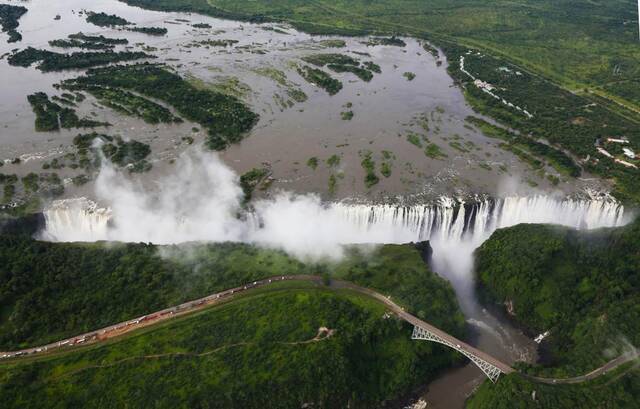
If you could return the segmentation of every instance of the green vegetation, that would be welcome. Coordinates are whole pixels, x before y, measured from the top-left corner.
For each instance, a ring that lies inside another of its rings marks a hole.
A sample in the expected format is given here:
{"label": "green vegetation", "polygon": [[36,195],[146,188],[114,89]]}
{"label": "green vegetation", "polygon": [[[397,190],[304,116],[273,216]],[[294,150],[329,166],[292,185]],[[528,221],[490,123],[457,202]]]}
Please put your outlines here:
{"label": "green vegetation", "polygon": [[208,40],[204,40],[198,43],[199,44],[214,47],[229,47],[239,42],[237,41],[239,40],[227,39],[212,39]]}
{"label": "green vegetation", "polygon": [[330,167],[335,167],[339,166],[341,160],[340,156],[334,154],[326,160],[327,165]]}
{"label": "green vegetation", "polygon": [[354,74],[363,81],[368,82],[373,78],[373,74],[368,70],[360,67],[349,65],[328,64],[328,68],[337,73],[350,72]]}
{"label": "green vegetation", "polygon": [[417,147],[422,148],[422,138],[418,134],[411,132],[410,131],[407,135],[407,141]]}
{"label": "green vegetation", "polygon": [[307,162],[307,166],[314,170],[316,170],[317,167],[319,162],[317,157],[310,157]]}
{"label": "green vegetation", "polygon": [[238,77],[232,76],[217,77],[215,82],[205,82],[194,76],[188,76],[187,78],[188,82],[198,89],[208,90],[238,98],[243,98],[249,95],[251,92],[250,86],[240,80]]}
{"label": "green vegetation", "polygon": [[240,178],[240,185],[243,191],[244,195],[244,199],[245,203],[250,201],[252,197],[253,192],[260,184],[264,182],[269,175],[269,170],[262,168],[255,168],[243,174]]}
{"label": "green vegetation", "polygon": [[330,195],[334,195],[337,188],[337,177],[333,174],[331,174],[329,178],[328,185],[328,190]]}
{"label": "green vegetation", "polygon": [[2,31],[7,33],[9,37],[7,41],[9,43],[20,41],[23,37],[16,30],[19,25],[18,19],[28,11],[28,9],[24,7],[5,4],[0,4],[0,26],[2,27]]}
{"label": "green vegetation", "polygon": [[[73,139],[73,146],[77,149],[43,164],[43,169],[61,169],[67,167],[74,169],[83,168],[89,173],[100,168],[102,157],[105,157],[117,166],[126,167],[131,172],[144,172],[150,170],[152,165],[146,159],[151,152],[150,146],[134,140],[125,141],[119,136],[112,136],[94,132],[86,134],[78,134]],[[75,185],[82,185],[88,181],[87,176],[81,175],[76,179],[71,179]]]}
{"label": "green vegetation", "polygon": [[[487,163],[486,162],[482,162],[478,164],[479,167],[488,171],[492,171],[492,167]],[[550,175],[548,176],[553,176],[551,175]],[[555,184],[557,184],[556,182]]]}
{"label": "green vegetation", "polygon": [[393,318],[385,318],[383,306],[360,295],[342,291],[335,292],[319,287],[274,289],[251,293],[226,303],[183,318],[179,318],[103,346],[91,347],[70,354],[32,363],[22,362],[0,367],[0,392],[6,407],[49,407],[53,402],[63,407],[79,404],[83,406],[147,408],[152,401],[155,408],[231,407],[254,408],[300,408],[304,403],[325,408],[370,408],[408,392],[417,384],[433,378],[457,359],[453,352],[435,344],[414,342],[409,339],[410,326]]}
{"label": "green vegetation", "polygon": [[[640,186],[637,182],[638,170],[626,167],[597,152],[596,145],[608,137],[627,137],[631,147],[637,151],[640,147],[640,129],[635,121],[610,110],[600,102],[594,103],[588,98],[563,90],[539,77],[521,71],[514,65],[488,55],[468,54],[466,48],[450,46],[444,48],[450,61],[449,71],[465,88],[467,97],[477,111],[491,116],[516,132],[518,136],[483,125],[483,129],[510,142],[508,148],[518,154],[541,156],[564,174],[578,175],[581,168],[602,177],[616,179],[616,195],[620,200],[640,201]],[[502,99],[497,99],[477,87],[469,76],[460,70],[460,58],[464,58],[464,69],[472,75],[496,88],[492,92]],[[546,140],[549,144],[542,144],[539,140]],[[505,104],[503,99],[514,106]]]}
{"label": "green vegetation", "polygon": [[130,92],[115,88],[90,87],[83,89],[90,93],[99,100],[102,104],[111,108],[123,114],[142,118],[146,122],[151,124],[164,123],[181,123],[182,119],[172,114],[170,110],[146,98],[134,94]]}
{"label": "green vegetation", "polygon": [[382,72],[381,69],[381,67],[377,64],[371,61],[368,61],[363,63],[363,66],[367,69],[378,74]]}
{"label": "green vegetation", "polygon": [[0,173],[0,184],[3,185],[3,193],[2,200],[0,203],[5,204],[9,204],[13,200],[16,190],[15,186],[18,181],[17,175],[13,174],[9,175]]}
{"label": "green vegetation", "polygon": [[205,23],[194,23],[196,24],[192,24],[192,27],[200,29],[209,29],[213,27],[209,24]]}
{"label": "green vegetation", "polygon": [[573,177],[579,177],[581,174],[581,168],[566,154],[560,150],[543,143],[534,141],[533,139],[519,135],[497,126],[491,124],[479,118],[473,117],[467,117],[467,122],[471,123],[483,132],[487,136],[501,139],[507,142],[511,151],[518,150],[537,156],[548,161],[550,165],[560,172]]}
{"label": "green vegetation", "polygon": [[375,172],[375,163],[372,158],[372,152],[365,152],[362,156],[363,158],[361,162],[361,165],[366,172],[364,181],[367,188],[370,188],[378,183],[379,179]]}
{"label": "green vegetation", "polygon": [[347,111],[341,112],[341,119],[344,120],[351,120],[354,116],[354,112],[350,110],[351,111]]}
{"label": "green vegetation", "polygon": [[476,251],[478,279],[482,293],[488,301],[512,306],[513,318],[534,333],[551,332],[545,343],[545,360],[548,367],[530,369],[557,377],[587,373],[605,362],[604,350],[609,350],[614,357],[625,349],[624,337],[633,345],[640,344],[640,283],[637,278],[637,267],[640,263],[640,220],[629,226],[615,229],[604,229],[591,232],[581,232],[556,226],[534,225],[522,225],[498,231]]}
{"label": "green vegetation", "polygon": [[286,74],[282,71],[272,67],[261,67],[253,70],[255,73],[263,76],[269,78],[278,84],[286,89],[288,96],[296,102],[301,103],[306,101],[308,97],[299,87],[287,80]]}
{"label": "green vegetation", "polygon": [[340,81],[333,78],[325,72],[319,69],[314,68],[307,66],[302,66],[297,69],[298,73],[307,81],[320,87],[324,89],[331,95],[335,95],[342,89],[343,85]]}
{"label": "green vegetation", "polygon": [[5,308],[0,316],[0,348],[7,349],[44,343],[108,325],[258,279],[279,275],[329,273],[334,277],[342,278],[393,296],[396,301],[430,323],[460,336],[465,322],[457,307],[453,290],[447,282],[428,270],[417,249],[411,245],[385,245],[372,252],[354,247],[347,248],[347,258],[336,264],[305,264],[278,251],[257,248],[249,245],[229,243],[159,247],[146,244],[83,244],[38,242],[27,236],[3,234],[0,238],[0,265],[7,267],[0,270],[0,299]]}
{"label": "green vegetation", "polygon": [[127,29],[129,31],[141,33],[154,36],[162,36],[166,35],[168,31],[166,28],[158,27],[132,27]]}
{"label": "green vegetation", "polygon": [[38,183],[38,175],[32,172],[27,175],[23,177],[22,178],[22,182],[24,187],[26,191],[37,192],[39,188]]}
{"label": "green vegetation", "polygon": [[[111,143],[105,143],[102,147],[102,151],[107,158],[119,166],[124,167],[128,167],[133,172],[144,172],[151,169],[151,164],[145,160],[151,152],[150,146],[135,140],[125,141],[118,137],[115,140],[115,144]],[[82,137],[80,134],[78,137]]]}
{"label": "green vegetation", "polygon": [[318,43],[322,46],[328,48],[342,48],[346,47],[346,43],[344,40],[336,39],[329,39],[325,40],[322,40]]}
{"label": "green vegetation", "polygon": [[447,157],[447,156],[436,143],[428,143],[427,144],[424,151],[425,155],[433,159],[442,159]]}
{"label": "green vegetation", "polygon": [[198,123],[208,130],[209,135],[206,144],[210,149],[221,150],[227,147],[231,143],[239,142],[245,133],[252,129],[259,117],[235,97],[205,89],[198,89],[181,77],[159,66],[150,64],[136,64],[138,65],[116,66],[89,70],[85,76],[65,81],[63,87],[73,90],[80,90],[91,89],[95,87],[129,90],[151,98],[155,98],[173,106],[183,117]]}
{"label": "green vegetation", "polygon": [[89,12],[87,16],[86,21],[100,27],[124,26],[132,24],[127,20],[116,15],[110,15],[103,12],[99,12],[97,13],[93,12]]}
{"label": "green vegetation", "polygon": [[391,165],[389,162],[383,162],[381,165],[381,171],[380,171],[383,176],[387,178],[390,177],[392,172]]}
{"label": "green vegetation", "polygon": [[404,72],[403,75],[408,81],[411,81],[416,78],[416,74],[412,72]]}
{"label": "green vegetation", "polygon": [[89,128],[101,126],[109,126],[109,124],[78,117],[76,113],[73,109],[67,107],[63,107],[55,103],[50,101],[46,93],[38,92],[27,97],[33,111],[36,115],[35,126],[36,131],[40,132],[55,131],[61,128],[69,129],[70,128]]}
{"label": "green vegetation", "polygon": [[349,56],[342,54],[314,54],[302,58],[302,60],[306,62],[317,66],[322,67],[328,64],[343,65],[359,65],[359,61]]}
{"label": "green vegetation", "polygon": [[106,64],[150,58],[155,58],[154,56],[141,52],[134,52],[128,51],[114,52],[108,50],[104,52],[75,52],[68,54],[60,53],[28,47],[28,48],[12,54],[8,57],[9,64],[14,66],[29,67],[34,63],[39,62],[37,68],[43,72],[58,71],[72,69],[88,68]]}
{"label": "green vegetation", "polygon": [[374,46],[378,45],[391,46],[405,47],[406,43],[402,39],[395,37],[373,37],[368,40],[366,44],[369,46]]}
{"label": "green vegetation", "polygon": [[69,35],[67,39],[59,39],[48,41],[50,46],[62,48],[76,48],[96,50],[111,50],[117,45],[121,45],[128,44],[128,40],[124,39],[108,38],[101,35],[97,36],[86,35],[80,32],[78,33]]}
{"label": "green vegetation", "polygon": [[315,8],[300,0],[251,1],[246,0],[126,0],[127,3],[153,9],[181,11],[189,10],[219,17],[250,21],[285,20],[299,29],[316,34],[340,34],[361,35],[374,32],[402,33],[441,42],[450,41],[490,51],[573,90],[581,90],[587,87],[599,94],[616,100],[637,109],[638,105],[617,90],[623,89],[635,97],[640,90],[637,84],[640,56],[637,31],[637,5],[631,1],[596,3],[585,0],[570,1],[534,0],[480,2],[469,0],[463,0],[453,3],[446,0],[434,0],[426,2],[400,0],[378,1],[363,0],[347,1],[331,1],[321,0]]}
{"label": "green vegetation", "polygon": [[364,81],[369,82],[373,77],[373,73],[368,69],[360,66],[360,62],[352,57],[342,54],[314,54],[302,58],[303,61],[321,67],[326,66],[333,71],[338,73],[349,72],[354,74]]}
{"label": "green vegetation", "polygon": [[607,375],[585,383],[573,385],[547,385],[529,381],[521,376],[514,374],[503,377],[496,384],[485,382],[467,402],[466,409],[509,409],[516,408],[523,409],[546,408],[596,408],[629,409],[636,407],[640,394],[640,377],[636,371],[631,368],[623,368]]}

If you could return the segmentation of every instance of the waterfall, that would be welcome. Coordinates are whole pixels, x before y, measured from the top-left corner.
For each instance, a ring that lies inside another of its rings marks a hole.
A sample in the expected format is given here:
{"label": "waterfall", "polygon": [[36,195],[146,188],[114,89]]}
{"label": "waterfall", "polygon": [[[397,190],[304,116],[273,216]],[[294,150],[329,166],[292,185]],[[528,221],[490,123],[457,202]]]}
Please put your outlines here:
{"label": "waterfall", "polygon": [[[374,205],[335,203],[325,204],[319,217],[326,217],[353,231],[349,236],[354,242],[392,243],[429,240],[433,242],[471,242],[477,247],[497,229],[524,223],[537,223],[556,224],[579,229],[589,229],[620,226],[630,222],[631,216],[622,205],[611,199],[559,199],[542,195],[530,196],[514,196],[497,199],[489,199],[466,203],[445,197],[430,205],[397,206],[388,204]],[[76,198],[56,201],[44,211],[46,226],[41,238],[52,241],[70,241],[127,240],[117,227],[117,218],[109,208],[99,208],[96,203],[84,198]],[[260,230],[261,214],[247,214],[249,221],[245,224],[250,238],[251,231]],[[172,242],[171,237],[162,242]]]}
{"label": "waterfall", "polygon": [[45,228],[40,238],[49,241],[93,241],[106,240],[109,238],[108,231],[111,212],[109,209],[101,208],[94,202],[85,198],[75,198],[55,201],[44,211],[45,221]]}
{"label": "waterfall", "polygon": [[556,224],[579,229],[588,229],[620,226],[627,223],[631,216],[626,214],[623,206],[611,199],[558,199],[542,195],[521,197],[515,196],[498,199],[488,199],[468,204],[448,198],[442,198],[435,205],[420,205],[400,207],[391,205],[362,205],[334,204],[330,207],[343,216],[346,222],[363,228],[384,227],[390,230],[402,231],[414,241],[428,240],[437,241],[454,241],[458,242],[469,240],[478,244],[485,240],[497,229],[511,226],[522,223],[533,223]]}

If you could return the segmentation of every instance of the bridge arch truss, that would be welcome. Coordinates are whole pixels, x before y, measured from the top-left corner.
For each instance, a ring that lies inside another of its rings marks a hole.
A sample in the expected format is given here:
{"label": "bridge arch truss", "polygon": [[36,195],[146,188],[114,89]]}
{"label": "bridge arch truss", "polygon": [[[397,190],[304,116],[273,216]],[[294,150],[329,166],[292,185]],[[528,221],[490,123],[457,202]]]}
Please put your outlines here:
{"label": "bridge arch truss", "polygon": [[494,383],[495,383],[503,372],[501,369],[489,362],[480,358],[459,345],[451,342],[428,330],[416,325],[413,330],[412,337],[413,340],[421,340],[439,343],[447,346],[461,353],[471,360],[476,366],[480,368],[485,375]]}

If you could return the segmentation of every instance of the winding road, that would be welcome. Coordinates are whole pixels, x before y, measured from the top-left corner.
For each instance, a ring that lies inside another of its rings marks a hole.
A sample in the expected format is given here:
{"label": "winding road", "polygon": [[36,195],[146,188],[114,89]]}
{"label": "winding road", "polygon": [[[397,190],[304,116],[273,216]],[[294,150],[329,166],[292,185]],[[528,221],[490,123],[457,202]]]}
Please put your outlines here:
{"label": "winding road", "polygon": [[[14,359],[22,357],[43,355],[58,350],[68,350],[73,347],[101,342],[111,338],[179,316],[185,315],[202,309],[207,306],[214,305],[231,299],[249,290],[267,286],[276,282],[293,281],[312,282],[323,284],[322,277],[310,275],[284,275],[258,280],[248,284],[209,295],[205,297],[187,302],[126,321],[86,333],[37,347],[28,348],[9,352],[0,352],[0,360]],[[417,327],[428,331],[449,343],[466,355],[472,355],[485,361],[499,369],[503,373],[507,374],[516,372],[511,366],[468,344],[424,321],[408,313],[388,297],[370,289],[345,281],[333,279],[329,283],[329,288],[350,290],[375,299],[384,304],[387,308],[401,319]],[[550,384],[571,384],[584,382],[605,374],[610,371],[639,357],[636,352],[623,355],[611,361],[589,373],[578,377],[562,379],[543,378],[525,375],[529,380]]]}

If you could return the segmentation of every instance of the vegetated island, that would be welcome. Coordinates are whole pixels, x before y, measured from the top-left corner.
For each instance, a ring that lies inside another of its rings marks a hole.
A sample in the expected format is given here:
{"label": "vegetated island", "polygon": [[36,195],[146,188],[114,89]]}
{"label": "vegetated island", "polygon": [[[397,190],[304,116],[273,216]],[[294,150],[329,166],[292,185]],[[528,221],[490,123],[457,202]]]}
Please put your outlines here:
{"label": "vegetated island", "polygon": [[206,144],[210,149],[219,150],[226,148],[229,144],[239,142],[246,132],[250,131],[258,120],[259,116],[237,98],[233,96],[227,95],[206,89],[198,89],[181,77],[158,65],[145,63],[140,64],[121,66],[113,66],[89,70],[85,76],[64,81],[62,87],[70,90],[96,92],[100,92],[99,88],[112,90],[131,91],[141,94],[146,97],[157,99],[174,107],[179,114],[185,118],[198,123],[208,130],[208,136]]}
{"label": "vegetated island", "polygon": [[155,56],[142,52],[124,51],[116,52],[108,50],[103,52],[74,52],[68,54],[36,49],[32,47],[11,54],[8,58],[9,65],[24,67],[28,67],[37,62],[40,63],[35,67],[44,72],[89,68],[97,66],[126,61],[157,58]]}
{"label": "vegetated island", "polygon": [[125,26],[134,24],[125,19],[114,14],[107,14],[103,12],[89,12],[87,14],[86,21],[90,23],[100,27],[104,27]]}
{"label": "vegetated island", "polygon": [[350,72],[354,74],[363,81],[368,82],[374,77],[371,69],[377,69],[377,73],[381,68],[372,62],[360,64],[360,61],[352,57],[342,54],[313,54],[302,58],[303,61],[321,67],[327,66],[328,68],[337,73]]}
{"label": "vegetated island", "polygon": [[61,48],[77,48],[95,50],[110,50],[114,49],[116,45],[124,45],[128,44],[128,39],[108,38],[98,34],[98,36],[86,35],[81,32],[75,34],[71,34],[65,39],[50,40],[48,45]]}
{"label": "vegetated island", "polygon": [[162,36],[166,35],[168,31],[166,28],[158,27],[130,27],[132,28],[127,28],[128,31],[137,32],[149,35],[156,36]]}
{"label": "vegetated island", "polygon": [[75,128],[90,128],[102,126],[109,126],[110,124],[103,122],[95,121],[90,119],[78,117],[74,109],[69,107],[63,106],[51,101],[46,93],[42,92],[38,92],[28,96],[27,99],[31,106],[33,111],[36,115],[35,124],[36,131],[41,132],[57,131],[62,128],[66,129]]}
{"label": "vegetated island", "polygon": [[325,90],[330,95],[336,95],[343,87],[342,82],[334,78],[323,70],[304,65],[297,68],[297,73],[308,82],[317,86]]}
{"label": "vegetated island", "polygon": [[29,10],[22,6],[17,6],[6,4],[0,4],[0,25],[2,28],[2,32],[6,32],[8,36],[7,42],[10,43],[17,42],[22,40],[22,35],[16,30],[19,25],[19,19]]}

